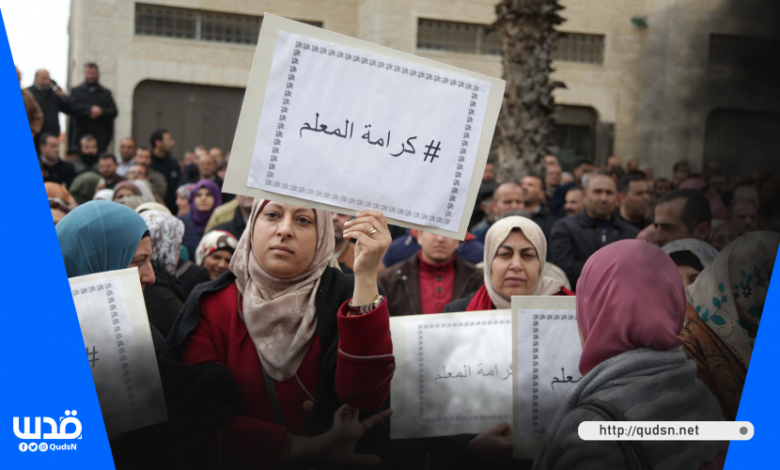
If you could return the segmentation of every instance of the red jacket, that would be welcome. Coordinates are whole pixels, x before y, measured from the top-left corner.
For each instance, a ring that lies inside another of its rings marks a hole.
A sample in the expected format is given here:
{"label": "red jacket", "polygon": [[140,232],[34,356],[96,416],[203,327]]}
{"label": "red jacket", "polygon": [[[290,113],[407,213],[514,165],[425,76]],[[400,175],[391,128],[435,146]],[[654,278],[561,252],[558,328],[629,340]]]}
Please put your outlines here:
{"label": "red jacket", "polygon": [[[189,334],[181,356],[181,362],[189,364],[219,363],[227,367],[237,384],[242,398],[243,414],[231,418],[221,428],[219,434],[212,439],[213,451],[219,454],[227,467],[271,468],[279,459],[287,460],[279,451],[285,451],[292,434],[302,436],[307,433],[306,422],[307,415],[302,408],[302,402],[316,398],[320,379],[322,354],[320,338],[315,336],[295,377],[285,382],[274,382],[286,428],[275,424],[272,410],[257,351],[244,323],[238,314],[238,292],[235,283],[231,283],[227,288],[201,297],[201,317],[198,326]],[[389,392],[392,373],[385,369],[394,362],[386,302],[370,313],[355,317],[345,317],[347,305],[346,301],[337,312],[338,352],[334,385],[339,399],[359,409],[375,409],[383,404]]]}

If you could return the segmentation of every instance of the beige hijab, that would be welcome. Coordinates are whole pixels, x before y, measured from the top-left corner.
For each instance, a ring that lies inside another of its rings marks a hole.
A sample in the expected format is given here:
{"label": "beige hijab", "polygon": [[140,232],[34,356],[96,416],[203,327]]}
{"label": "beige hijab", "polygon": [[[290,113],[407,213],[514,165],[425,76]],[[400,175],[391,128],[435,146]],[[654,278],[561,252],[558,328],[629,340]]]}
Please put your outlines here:
{"label": "beige hijab", "polygon": [[255,223],[262,209],[268,201],[255,199],[247,228],[242,235],[231,261],[230,268],[235,275],[238,289],[243,296],[240,313],[258,353],[263,369],[274,379],[281,382],[291,379],[297,371],[307,351],[316,329],[315,299],[321,276],[328,265],[334,250],[334,233],[330,212],[316,209],[317,247],[312,263],[299,275],[290,279],[280,279],[265,271],[255,256],[252,244]]}
{"label": "beige hijab", "polygon": [[507,238],[513,229],[519,228],[536,250],[540,261],[540,277],[535,289],[531,295],[556,295],[560,290],[564,283],[551,277],[541,276],[545,266],[545,261],[547,250],[547,243],[543,232],[537,224],[528,218],[517,216],[512,216],[501,219],[493,224],[486,235],[484,250],[484,280],[487,291],[496,309],[511,309],[511,299],[506,299],[497,292],[492,284],[492,263],[499,247]]}

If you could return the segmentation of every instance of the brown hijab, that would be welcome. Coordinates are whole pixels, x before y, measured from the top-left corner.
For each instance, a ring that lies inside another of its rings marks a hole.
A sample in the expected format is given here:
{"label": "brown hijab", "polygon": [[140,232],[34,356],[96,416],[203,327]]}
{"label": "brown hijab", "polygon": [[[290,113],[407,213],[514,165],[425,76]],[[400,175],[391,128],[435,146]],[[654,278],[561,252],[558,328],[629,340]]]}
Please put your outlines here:
{"label": "brown hijab", "polygon": [[243,300],[239,305],[239,310],[258,353],[262,365],[267,374],[278,381],[287,381],[295,375],[307,351],[316,329],[315,299],[321,276],[328,265],[333,254],[335,241],[330,211],[315,210],[317,234],[317,248],[312,262],[301,274],[289,279],[282,279],[269,274],[259,263],[252,246],[255,223],[263,208],[270,201],[255,199],[247,228],[242,235],[231,261],[230,268],[236,276],[236,284]]}

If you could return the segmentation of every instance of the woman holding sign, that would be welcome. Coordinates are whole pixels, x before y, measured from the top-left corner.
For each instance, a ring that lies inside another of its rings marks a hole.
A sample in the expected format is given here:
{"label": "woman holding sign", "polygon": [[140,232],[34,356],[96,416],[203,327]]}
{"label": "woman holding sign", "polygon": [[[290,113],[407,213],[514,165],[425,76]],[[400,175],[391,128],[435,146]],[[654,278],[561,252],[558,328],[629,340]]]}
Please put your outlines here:
{"label": "woman holding sign", "polygon": [[386,221],[380,212],[363,211],[345,225],[344,239],[356,239],[354,279],[329,266],[334,247],[334,234],[330,212],[256,199],[244,233],[230,262],[231,271],[194,290],[168,338],[172,354],[186,364],[222,363],[232,373],[241,394],[243,414],[229,418],[211,438],[210,456],[226,467],[269,468],[309,462],[318,468],[348,464],[392,466],[393,456],[390,441],[381,426],[373,427],[391,412],[369,413],[383,404],[388,394],[394,367],[386,301],[377,288],[377,268],[391,240]]}
{"label": "woman holding sign", "polygon": [[526,295],[575,295],[560,281],[543,275],[547,250],[547,241],[541,228],[530,219],[519,216],[510,216],[497,221],[486,234],[485,243],[484,285],[479,290],[467,297],[451,303],[445,306],[444,312],[479,311],[511,308],[511,296]]}
{"label": "woman holding sign", "polygon": [[534,469],[617,468],[694,469],[722,468],[727,443],[723,441],[632,441],[583,441],[578,434],[579,423],[590,421],[723,421],[719,403],[702,381],[696,379],[697,365],[688,358],[682,347],[684,340],[679,336],[685,319],[686,302],[682,279],[674,262],[656,246],[637,240],[624,240],[607,245],[589,258],[578,281],[576,315],[583,345],[579,368],[584,376],[569,393],[547,429],[539,452],[534,462]]}

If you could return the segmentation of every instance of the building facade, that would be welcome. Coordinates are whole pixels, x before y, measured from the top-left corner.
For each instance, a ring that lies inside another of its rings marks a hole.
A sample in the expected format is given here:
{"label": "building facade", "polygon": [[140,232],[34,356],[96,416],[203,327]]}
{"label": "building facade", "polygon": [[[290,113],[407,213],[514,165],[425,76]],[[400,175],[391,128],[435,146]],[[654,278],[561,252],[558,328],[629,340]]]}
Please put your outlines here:
{"label": "building facade", "polygon": [[[764,164],[780,150],[774,131],[780,119],[780,100],[774,67],[779,31],[772,15],[750,15],[750,4],[764,4],[758,0],[743,0],[738,11],[731,0],[562,0],[564,23],[560,29],[567,34],[556,48],[553,79],[567,84],[554,95],[562,107],[555,136],[557,151],[566,168],[580,158],[601,160],[612,154],[639,161],[660,175],[670,176],[675,161],[688,161],[696,172],[709,157],[721,160],[727,171],[744,172]],[[94,62],[100,66],[102,84],[112,90],[119,110],[114,141],[131,134],[144,146],[153,130],[167,127],[177,141],[176,157],[198,144],[230,148],[263,14],[267,12],[319,26],[335,32],[496,77],[502,77],[500,42],[484,28],[495,20],[495,0],[143,0],[71,0],[69,86],[83,82],[83,63]]]}

